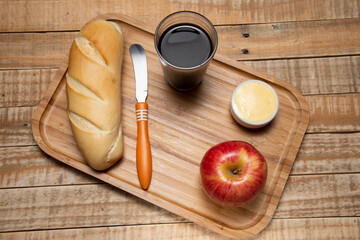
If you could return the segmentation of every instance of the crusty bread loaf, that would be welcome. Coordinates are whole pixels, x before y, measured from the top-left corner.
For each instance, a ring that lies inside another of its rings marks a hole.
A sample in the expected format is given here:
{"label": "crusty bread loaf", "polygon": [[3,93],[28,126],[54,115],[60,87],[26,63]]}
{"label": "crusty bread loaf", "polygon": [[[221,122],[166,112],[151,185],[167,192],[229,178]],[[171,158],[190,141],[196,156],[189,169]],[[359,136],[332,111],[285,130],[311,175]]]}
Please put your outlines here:
{"label": "crusty bread loaf", "polygon": [[81,30],[79,35],[73,42],[70,50],[67,76],[67,111],[70,122],[73,135],[78,147],[84,158],[91,167],[97,170],[104,170],[110,167],[120,159],[123,153],[123,141],[121,121],[121,70],[123,58],[123,34],[119,26],[115,23],[103,20],[96,20],[85,25]]}

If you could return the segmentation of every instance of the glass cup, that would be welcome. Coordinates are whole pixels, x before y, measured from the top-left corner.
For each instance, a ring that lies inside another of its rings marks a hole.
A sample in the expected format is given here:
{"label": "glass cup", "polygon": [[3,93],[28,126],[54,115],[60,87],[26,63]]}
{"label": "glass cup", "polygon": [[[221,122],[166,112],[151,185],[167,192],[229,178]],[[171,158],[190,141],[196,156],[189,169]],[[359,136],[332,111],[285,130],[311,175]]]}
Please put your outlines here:
{"label": "glass cup", "polygon": [[202,15],[195,12],[187,11],[180,11],[171,14],[163,19],[159,24],[156,30],[154,40],[154,45],[160,60],[165,78],[169,85],[176,89],[181,91],[190,90],[196,87],[200,84],[205,73],[217,49],[218,40],[216,30],[210,21]]}

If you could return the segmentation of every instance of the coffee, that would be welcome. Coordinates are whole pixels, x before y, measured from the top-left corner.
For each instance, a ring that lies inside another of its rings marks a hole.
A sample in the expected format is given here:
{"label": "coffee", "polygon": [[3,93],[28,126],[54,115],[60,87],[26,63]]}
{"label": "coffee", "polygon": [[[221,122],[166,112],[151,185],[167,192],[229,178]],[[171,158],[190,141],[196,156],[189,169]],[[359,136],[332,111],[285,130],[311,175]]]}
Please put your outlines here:
{"label": "coffee", "polygon": [[189,11],[180,11],[171,14],[163,19],[159,24],[155,32],[154,41],[154,45],[160,61],[163,70],[164,76],[169,85],[178,90],[184,91],[194,89],[201,83],[203,78],[212,58],[213,58],[217,48],[217,34],[215,29],[211,22],[203,16],[197,13]]}
{"label": "coffee", "polygon": [[189,68],[198,66],[205,62],[210,57],[213,50],[212,44],[210,38],[206,32],[202,29],[200,27],[188,24],[181,25],[176,25],[168,29],[161,35],[160,40],[158,44],[158,48],[161,54],[169,63],[178,67],[185,68]]}

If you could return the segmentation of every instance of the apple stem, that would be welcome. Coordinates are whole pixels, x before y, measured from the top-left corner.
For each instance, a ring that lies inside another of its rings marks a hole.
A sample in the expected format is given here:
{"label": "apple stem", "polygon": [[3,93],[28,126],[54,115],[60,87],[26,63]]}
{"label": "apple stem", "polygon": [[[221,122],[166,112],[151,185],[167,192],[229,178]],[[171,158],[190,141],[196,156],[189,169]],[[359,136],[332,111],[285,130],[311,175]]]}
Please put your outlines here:
{"label": "apple stem", "polygon": [[239,174],[241,172],[241,168],[237,168],[235,169],[231,172],[235,175]]}

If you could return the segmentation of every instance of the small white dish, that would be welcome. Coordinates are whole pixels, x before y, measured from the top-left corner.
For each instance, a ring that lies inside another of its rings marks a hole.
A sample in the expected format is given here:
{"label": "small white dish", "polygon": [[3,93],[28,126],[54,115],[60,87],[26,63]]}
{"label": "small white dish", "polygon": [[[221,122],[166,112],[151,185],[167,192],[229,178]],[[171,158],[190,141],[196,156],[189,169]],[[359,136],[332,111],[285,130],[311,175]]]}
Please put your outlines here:
{"label": "small white dish", "polygon": [[234,91],[232,95],[231,102],[231,113],[235,120],[240,124],[248,128],[258,128],[262,127],[266,125],[274,119],[277,114],[279,107],[279,102],[277,94],[273,88],[268,84],[263,81],[257,80],[249,80],[240,84]]}

